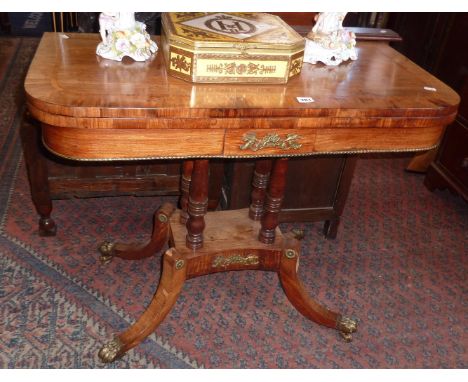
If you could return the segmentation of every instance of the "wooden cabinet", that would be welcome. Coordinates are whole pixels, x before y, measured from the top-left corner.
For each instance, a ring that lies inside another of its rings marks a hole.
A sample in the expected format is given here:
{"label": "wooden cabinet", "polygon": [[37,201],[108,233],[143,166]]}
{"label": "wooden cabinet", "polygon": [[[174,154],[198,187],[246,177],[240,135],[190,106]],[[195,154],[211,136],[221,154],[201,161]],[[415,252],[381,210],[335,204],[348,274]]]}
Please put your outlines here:
{"label": "wooden cabinet", "polygon": [[434,159],[427,169],[425,184],[430,190],[446,188],[468,200],[468,49],[466,49],[466,37],[468,33],[468,13],[448,13],[392,13],[388,25],[404,37],[402,42],[394,43],[394,47],[453,88],[459,93],[461,100],[456,121],[447,127],[439,148]]}
{"label": "wooden cabinet", "polygon": [[460,94],[462,100],[460,106],[459,113],[455,122],[448,126],[435,159],[429,166],[424,183],[428,189],[433,190],[437,188],[442,189],[446,188],[462,197],[468,202],[468,75]]}
{"label": "wooden cabinet", "polygon": [[[336,238],[339,220],[344,208],[356,162],[356,157],[348,155],[338,156],[321,156],[309,158],[293,158],[289,160],[285,197],[279,217],[280,222],[307,222],[324,221],[324,235],[328,238]],[[253,175],[255,162],[247,160],[238,160],[225,163],[225,178],[221,203],[224,208],[235,209],[248,207],[250,202],[250,184]]]}

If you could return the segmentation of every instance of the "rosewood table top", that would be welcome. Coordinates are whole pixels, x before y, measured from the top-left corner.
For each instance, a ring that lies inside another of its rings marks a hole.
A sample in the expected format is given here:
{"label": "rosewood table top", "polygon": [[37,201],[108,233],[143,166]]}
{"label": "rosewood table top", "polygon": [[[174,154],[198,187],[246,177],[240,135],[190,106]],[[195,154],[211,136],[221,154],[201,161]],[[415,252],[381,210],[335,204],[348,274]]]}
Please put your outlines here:
{"label": "rosewood table top", "polygon": [[[116,62],[100,58],[94,53],[100,37],[96,34],[64,34],[45,33],[30,67],[25,83],[28,107],[32,115],[43,123],[43,142],[53,152],[64,157],[80,160],[118,160],[167,158],[292,156],[331,153],[381,151],[414,151],[428,149],[437,144],[445,126],[455,118],[460,97],[454,91],[386,44],[375,42],[357,42],[358,60],[333,67],[305,64],[300,75],[283,85],[235,84],[192,84],[167,75],[161,50],[148,62]],[[314,102],[300,103],[297,97],[311,97]]]}

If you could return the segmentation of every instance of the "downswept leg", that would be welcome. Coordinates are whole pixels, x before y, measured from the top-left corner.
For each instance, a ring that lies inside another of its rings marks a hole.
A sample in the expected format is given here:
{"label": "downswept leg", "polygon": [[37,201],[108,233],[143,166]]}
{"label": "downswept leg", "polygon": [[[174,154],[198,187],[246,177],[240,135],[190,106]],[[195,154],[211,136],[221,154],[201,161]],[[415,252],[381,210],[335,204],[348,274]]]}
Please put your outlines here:
{"label": "downswept leg", "polygon": [[136,323],[102,347],[98,354],[99,358],[104,362],[112,362],[117,358],[121,356],[127,351],[137,345],[153,332],[171,310],[176,301],[186,279],[186,263],[182,256],[173,248],[164,253],[161,279],[155,294],[151,302],[145,311]]}
{"label": "downswept leg", "polygon": [[351,333],[355,332],[357,328],[356,321],[329,310],[310,297],[299,279],[297,274],[299,254],[297,247],[285,249],[280,261],[280,267],[278,273],[282,286],[287,297],[296,309],[307,318],[319,324],[338,330],[344,339],[348,342],[352,340]]}
{"label": "downswept leg", "polygon": [[176,207],[169,203],[165,203],[154,213],[154,222],[152,236],[149,242],[142,244],[128,243],[130,244],[120,243],[114,243],[106,241],[101,244],[98,248],[101,254],[100,260],[105,264],[111,261],[113,257],[117,257],[129,260],[135,260],[149,257],[160,251],[168,240],[169,230],[169,219]]}

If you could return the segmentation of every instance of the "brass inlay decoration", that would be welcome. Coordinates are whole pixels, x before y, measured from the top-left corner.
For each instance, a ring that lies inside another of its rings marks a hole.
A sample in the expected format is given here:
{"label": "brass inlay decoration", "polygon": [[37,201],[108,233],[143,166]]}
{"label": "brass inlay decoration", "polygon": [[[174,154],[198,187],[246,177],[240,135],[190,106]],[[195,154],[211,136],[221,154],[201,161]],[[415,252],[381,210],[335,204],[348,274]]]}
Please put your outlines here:
{"label": "brass inlay decoration", "polygon": [[118,337],[115,337],[114,339],[103,346],[100,350],[98,354],[99,357],[102,362],[107,363],[113,362],[117,357],[123,345]]}
{"label": "brass inlay decoration", "polygon": [[247,255],[245,256],[237,254],[232,255],[227,257],[219,256],[215,258],[212,264],[212,268],[216,268],[221,267],[225,268],[231,265],[259,265],[259,259],[258,255]]}
{"label": "brass inlay decoration", "polygon": [[158,220],[163,223],[166,223],[168,220],[167,216],[163,214],[159,214],[158,216]]}
{"label": "brass inlay decoration", "polygon": [[245,143],[240,146],[240,150],[245,150],[249,149],[255,152],[265,148],[279,148],[285,150],[295,149],[296,150],[302,147],[302,144],[298,142],[302,137],[297,134],[287,134],[286,138],[281,138],[278,134],[274,133],[268,134],[262,138],[257,138],[255,133],[249,133],[242,136]]}
{"label": "brass inlay decoration", "polygon": [[211,73],[215,73],[229,75],[259,75],[275,73],[276,71],[276,65],[270,65],[256,64],[251,62],[247,64],[238,64],[235,62],[223,62],[225,63],[213,64],[208,64],[206,68],[206,72]]}
{"label": "brass inlay decoration", "polygon": [[176,261],[175,266],[176,269],[179,270],[183,268],[185,264],[185,261],[181,259],[180,259]]}
{"label": "brass inlay decoration", "polygon": [[291,249],[287,249],[285,252],[285,256],[289,259],[294,259],[297,255],[296,251]]}

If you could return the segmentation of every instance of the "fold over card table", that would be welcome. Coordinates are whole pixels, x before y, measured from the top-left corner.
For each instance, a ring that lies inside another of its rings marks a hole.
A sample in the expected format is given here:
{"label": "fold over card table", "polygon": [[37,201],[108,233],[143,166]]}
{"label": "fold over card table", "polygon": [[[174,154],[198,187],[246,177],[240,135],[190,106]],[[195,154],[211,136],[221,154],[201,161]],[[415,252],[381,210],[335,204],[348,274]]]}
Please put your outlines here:
{"label": "fold over card table", "polygon": [[[437,145],[446,125],[454,120],[459,102],[458,94],[387,45],[371,42],[358,42],[358,60],[335,67],[305,64],[300,74],[285,84],[192,84],[168,75],[161,52],[148,62],[113,62],[96,56],[95,50],[100,38],[97,34],[61,34],[45,33],[30,67],[25,83],[28,111],[41,123],[43,144],[54,154],[78,161],[103,161],[184,158],[179,210],[169,204],[162,205],[155,213],[153,234],[149,242],[143,244],[103,243],[100,247],[102,260],[139,259],[157,254],[169,241],[169,248],[163,255],[163,269],[159,285],[149,306],[135,324],[103,346],[99,353],[103,361],[110,362],[138,344],[156,328],[175,304],[185,280],[214,272],[256,270],[276,272],[290,301],[303,315],[319,324],[336,329],[349,341],[357,322],[322,306],[311,297],[297,275],[301,244],[291,233],[283,234],[278,227],[278,217],[286,183],[288,157],[346,153],[391,152],[427,150]],[[206,212],[210,158],[256,158],[251,207],[243,210]]]}

